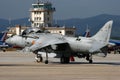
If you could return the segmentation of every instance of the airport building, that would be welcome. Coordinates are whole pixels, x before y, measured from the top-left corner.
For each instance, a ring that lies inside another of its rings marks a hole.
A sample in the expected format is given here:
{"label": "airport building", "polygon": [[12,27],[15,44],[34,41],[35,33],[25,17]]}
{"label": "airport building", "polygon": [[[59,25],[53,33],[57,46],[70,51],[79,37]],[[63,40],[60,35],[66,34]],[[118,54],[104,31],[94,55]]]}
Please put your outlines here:
{"label": "airport building", "polygon": [[55,12],[55,8],[53,6],[52,8],[52,3],[47,1],[46,2],[42,2],[38,0],[38,2],[34,4],[32,4],[32,8],[30,9],[30,13],[31,17],[30,15],[31,26],[34,27],[45,27],[45,26],[49,27],[53,26],[53,12]]}
{"label": "airport building", "polygon": [[10,27],[8,32],[7,35],[9,37],[13,35],[18,35],[22,34],[22,32],[26,29],[30,27],[28,26],[23,26],[17,25],[14,27]]}
{"label": "airport building", "polygon": [[[74,27],[68,28],[70,27],[63,26],[59,27],[61,26],[57,27],[59,26],[54,26],[53,19],[53,13],[55,12],[55,8],[53,7],[51,2],[47,1],[40,1],[38,0],[37,3],[32,4],[32,8],[30,8],[30,17],[29,21],[31,22],[31,27],[36,28],[44,29],[49,31],[51,33],[58,33],[63,35],[74,36],[75,36],[75,32],[76,28]],[[15,34],[20,35],[26,28],[30,28],[26,26],[22,26],[18,25],[17,26],[10,28],[8,34],[9,36],[13,34]]]}

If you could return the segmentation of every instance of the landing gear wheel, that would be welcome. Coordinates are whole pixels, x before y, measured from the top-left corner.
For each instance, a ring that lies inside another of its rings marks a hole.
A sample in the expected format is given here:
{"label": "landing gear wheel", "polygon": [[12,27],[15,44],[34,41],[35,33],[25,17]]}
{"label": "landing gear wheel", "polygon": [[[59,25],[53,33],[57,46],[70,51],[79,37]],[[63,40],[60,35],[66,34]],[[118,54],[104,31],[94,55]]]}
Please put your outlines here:
{"label": "landing gear wheel", "polygon": [[40,58],[40,62],[43,62],[43,58],[41,56]]}
{"label": "landing gear wheel", "polygon": [[64,62],[64,57],[62,57],[61,56],[60,61],[63,65],[65,61]]}
{"label": "landing gear wheel", "polygon": [[45,64],[48,64],[48,60],[45,60]]}
{"label": "landing gear wheel", "polygon": [[68,63],[70,62],[70,58],[68,57],[65,58],[65,63],[69,64]]}
{"label": "landing gear wheel", "polygon": [[93,63],[93,60],[89,60],[89,63]]}
{"label": "landing gear wheel", "polygon": [[89,61],[89,56],[88,57],[87,55],[86,60]]}
{"label": "landing gear wheel", "polygon": [[70,61],[69,57],[63,57],[63,56],[60,58],[60,62],[63,64],[67,63],[66,64],[70,62]]}
{"label": "landing gear wheel", "polygon": [[39,62],[37,63],[43,62],[43,58],[41,57],[39,57],[36,61],[37,62]]}
{"label": "landing gear wheel", "polygon": [[92,54],[87,54],[86,56],[86,60],[90,62],[88,63],[93,63],[92,56]]}
{"label": "landing gear wheel", "polygon": [[41,54],[37,54],[35,58],[36,60],[36,62],[41,63],[39,62],[43,62],[43,58],[42,58]]}
{"label": "landing gear wheel", "polygon": [[3,50],[3,52],[6,52],[6,50]]}

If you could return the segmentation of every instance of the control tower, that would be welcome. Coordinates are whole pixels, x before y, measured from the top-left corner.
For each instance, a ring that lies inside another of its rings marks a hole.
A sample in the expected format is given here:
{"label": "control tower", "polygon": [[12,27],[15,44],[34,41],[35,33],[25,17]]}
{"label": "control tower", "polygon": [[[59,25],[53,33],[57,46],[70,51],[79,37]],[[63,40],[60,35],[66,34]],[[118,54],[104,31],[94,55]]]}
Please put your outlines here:
{"label": "control tower", "polygon": [[37,3],[32,4],[32,8],[30,10],[30,16],[31,26],[34,27],[40,27],[38,28],[45,27],[51,27],[53,23],[53,12],[56,10],[54,9],[56,8],[52,7],[52,3],[47,1],[46,2],[44,1],[45,2],[41,1],[38,0]]}

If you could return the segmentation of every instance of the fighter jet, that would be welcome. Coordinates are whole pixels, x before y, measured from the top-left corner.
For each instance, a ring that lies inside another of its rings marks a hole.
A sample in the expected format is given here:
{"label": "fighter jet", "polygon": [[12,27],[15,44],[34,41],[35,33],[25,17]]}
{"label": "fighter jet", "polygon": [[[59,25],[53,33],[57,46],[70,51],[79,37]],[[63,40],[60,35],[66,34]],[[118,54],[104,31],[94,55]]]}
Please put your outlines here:
{"label": "fighter jet", "polygon": [[[108,45],[111,33],[111,31],[113,22],[112,20],[108,22],[93,36],[91,37],[69,37],[58,34],[44,33],[35,34],[33,33],[28,35],[22,36],[20,36],[16,35],[12,37],[7,39],[6,41],[7,43],[20,46],[25,47],[26,52],[27,51],[30,51],[36,54],[38,54],[39,51],[44,52],[45,52],[46,56],[46,58],[45,63],[48,64],[48,53],[56,53],[56,57],[59,58],[60,58],[60,62],[63,63],[69,63],[70,61],[70,57],[72,56],[82,58],[86,58],[87,61],[89,61],[89,63],[93,63],[92,56],[94,54],[100,53],[105,54],[106,54],[106,46]],[[40,57],[42,60],[41,56]]]}
{"label": "fighter jet", "polygon": [[7,32],[0,32],[0,50],[4,51],[5,53],[6,49],[11,45],[8,45],[6,42],[5,44],[6,35],[7,37]]}

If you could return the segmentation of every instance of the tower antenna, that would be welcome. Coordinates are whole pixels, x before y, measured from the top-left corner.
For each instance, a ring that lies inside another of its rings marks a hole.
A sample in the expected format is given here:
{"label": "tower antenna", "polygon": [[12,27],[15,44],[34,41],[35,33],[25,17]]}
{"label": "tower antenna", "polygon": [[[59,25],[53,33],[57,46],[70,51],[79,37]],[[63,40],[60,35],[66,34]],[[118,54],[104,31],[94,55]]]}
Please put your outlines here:
{"label": "tower antenna", "polygon": [[36,3],[40,4],[40,1],[38,0],[38,2]]}

